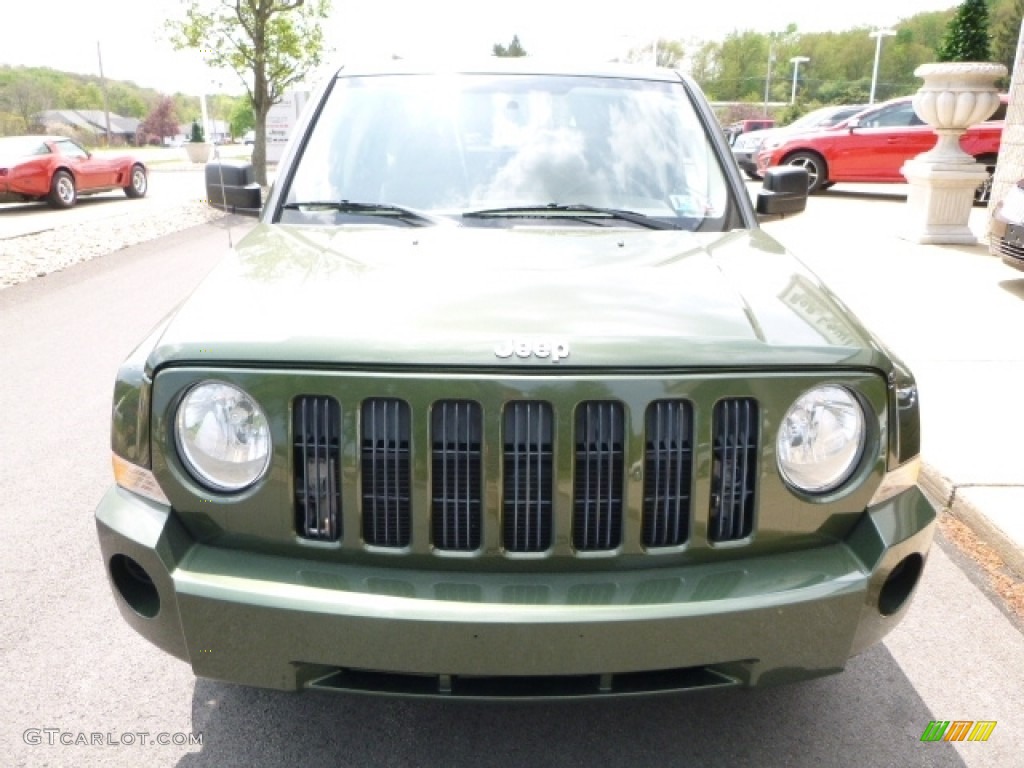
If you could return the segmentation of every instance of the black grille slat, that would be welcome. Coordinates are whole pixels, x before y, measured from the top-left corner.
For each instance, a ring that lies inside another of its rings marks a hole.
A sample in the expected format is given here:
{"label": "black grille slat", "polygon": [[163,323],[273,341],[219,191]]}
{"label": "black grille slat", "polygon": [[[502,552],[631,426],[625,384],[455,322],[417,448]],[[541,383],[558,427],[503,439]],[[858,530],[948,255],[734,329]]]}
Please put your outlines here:
{"label": "black grille slat", "polygon": [[553,418],[550,403],[518,401],[506,404],[503,417],[503,536],[505,549],[514,552],[541,552],[550,548],[552,533],[553,461]]}
{"label": "black grille slat", "polygon": [[480,404],[468,401],[441,401],[433,405],[431,420],[432,464],[432,532],[434,545],[441,550],[470,551],[478,549],[481,543],[482,485],[482,416]]}
{"label": "black grille slat", "polygon": [[719,401],[715,406],[713,420],[714,429],[713,442],[712,488],[709,533],[710,539],[716,542],[733,541],[748,537],[752,530],[757,466],[758,410],[756,402],[752,399],[740,398]]}
{"label": "black grille slat", "polygon": [[582,551],[613,550],[621,544],[623,500],[624,425],[623,410],[621,403],[592,401],[578,404],[576,415],[576,458],[574,492],[573,542],[576,549]]}
{"label": "black grille slat", "polygon": [[691,404],[686,401],[657,401],[648,406],[646,414],[646,434],[642,536],[645,547],[664,547],[681,545],[689,538],[689,529],[693,456],[693,421]]}
{"label": "black grille slat", "polygon": [[340,448],[340,407],[337,401],[329,397],[302,396],[295,399],[293,406],[293,479],[296,528],[299,535],[309,540],[338,541],[341,536],[339,456]]}
{"label": "black grille slat", "polygon": [[410,442],[411,422],[409,406],[403,401],[390,398],[364,400],[361,416],[361,436],[362,502],[363,537],[367,544],[385,547],[407,547],[411,539],[410,484]]}

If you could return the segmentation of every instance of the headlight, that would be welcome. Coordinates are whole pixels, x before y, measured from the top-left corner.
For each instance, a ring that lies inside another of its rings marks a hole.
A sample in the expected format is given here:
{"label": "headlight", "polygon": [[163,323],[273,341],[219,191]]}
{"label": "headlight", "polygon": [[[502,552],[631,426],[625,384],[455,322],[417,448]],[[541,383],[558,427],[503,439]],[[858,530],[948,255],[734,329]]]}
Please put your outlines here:
{"label": "headlight", "polygon": [[865,417],[860,403],[849,391],[841,387],[829,385],[814,388],[801,395],[786,413],[779,430],[777,441],[778,466],[786,481],[798,490],[811,493],[827,492],[836,488],[849,478],[859,461],[865,443]]}
{"label": "headlight", "polygon": [[178,408],[176,420],[176,435],[179,452],[186,466],[198,481],[215,491],[238,491],[255,483],[267,470],[271,451],[271,439],[266,417],[255,400],[239,388],[221,382],[205,382],[195,386],[186,394]]}

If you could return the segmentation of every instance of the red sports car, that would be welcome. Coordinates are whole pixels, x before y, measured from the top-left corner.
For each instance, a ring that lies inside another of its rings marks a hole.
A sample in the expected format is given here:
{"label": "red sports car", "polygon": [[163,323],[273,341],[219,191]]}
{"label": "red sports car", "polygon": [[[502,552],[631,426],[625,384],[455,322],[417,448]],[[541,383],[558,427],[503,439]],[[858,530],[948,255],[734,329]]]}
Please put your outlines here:
{"label": "red sports car", "polygon": [[[805,167],[809,175],[809,192],[814,193],[828,188],[837,182],[906,182],[900,170],[906,161],[932,148],[937,141],[934,129],[917,116],[912,106],[912,97],[902,97],[875,106],[828,130],[783,134],[765,141],[757,158],[757,170],[761,175],[768,166],[791,164]],[[986,167],[990,179],[979,187],[976,197],[979,202],[987,202],[1000,145],[1007,102],[1005,93],[995,114],[986,121],[967,130],[960,138],[961,148]]]}
{"label": "red sports car", "polygon": [[131,199],[145,196],[148,186],[147,170],[142,162],[130,156],[101,156],[93,155],[71,139],[58,136],[17,136],[0,138],[0,202],[46,201],[55,208],[68,208],[74,205],[79,195],[88,195],[120,189]]}

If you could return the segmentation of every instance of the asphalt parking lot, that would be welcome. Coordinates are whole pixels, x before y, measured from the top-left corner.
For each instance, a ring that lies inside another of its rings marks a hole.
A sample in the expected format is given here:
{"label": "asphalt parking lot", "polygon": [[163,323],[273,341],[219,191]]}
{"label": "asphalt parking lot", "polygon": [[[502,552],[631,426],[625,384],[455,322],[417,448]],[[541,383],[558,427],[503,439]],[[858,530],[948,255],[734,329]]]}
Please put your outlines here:
{"label": "asphalt parking lot", "polygon": [[[886,640],[850,662],[844,674],[785,688],[635,700],[532,704],[427,702],[313,693],[293,696],[194,679],[188,666],[152,648],[121,621],[107,586],[96,543],[91,511],[111,481],[108,446],[110,397],[114,371],[144,333],[185,295],[223,254],[226,236],[223,223],[196,227],[0,291],[0,413],[6,414],[0,436],[0,605],[0,653],[6,673],[0,687],[0,742],[5,748],[4,764],[19,766],[259,766],[340,764],[350,766],[647,766],[1010,766],[1020,761],[1024,739],[1024,637],[979,570],[947,541],[934,547],[909,616]],[[960,472],[964,492],[1020,486],[1011,444],[1015,409],[991,413],[992,395],[1024,373],[1024,349],[1005,334],[1024,319],[1024,277],[1000,264],[981,247],[913,246],[897,236],[905,216],[899,188],[839,188],[811,200],[806,214],[765,225],[803,257],[878,334],[910,363],[920,379],[924,412],[924,455],[931,464]],[[920,737],[930,720],[994,720],[999,724],[986,743],[922,743]],[[971,226],[984,228],[984,210],[976,210]]]}

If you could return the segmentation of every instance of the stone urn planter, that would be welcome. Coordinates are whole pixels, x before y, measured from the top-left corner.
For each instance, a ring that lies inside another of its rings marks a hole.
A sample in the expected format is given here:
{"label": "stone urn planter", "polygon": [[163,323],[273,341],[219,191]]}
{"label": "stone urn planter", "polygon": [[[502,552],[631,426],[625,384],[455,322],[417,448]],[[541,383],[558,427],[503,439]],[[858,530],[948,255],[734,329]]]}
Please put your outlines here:
{"label": "stone urn planter", "polygon": [[184,144],[189,160],[194,163],[205,163],[209,160],[213,146],[210,142],[188,142]]}
{"label": "stone urn planter", "polygon": [[938,136],[937,144],[930,150],[906,162],[901,170],[909,183],[908,206],[911,211],[911,220],[905,238],[916,242],[943,244],[975,244],[977,240],[968,225],[976,188],[988,180],[988,171],[960,148],[959,139],[969,126],[982,122],[994,113],[1000,102],[995,80],[1006,75],[1006,67],[1000,64],[977,62],[947,62],[920,65],[914,73],[925,83],[913,98],[913,106],[919,117],[934,128]]}

